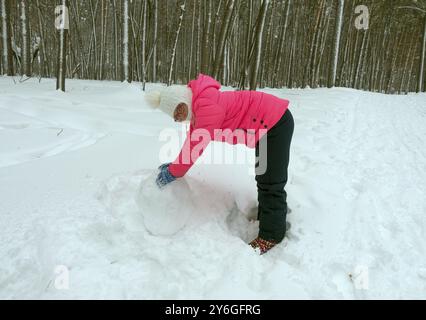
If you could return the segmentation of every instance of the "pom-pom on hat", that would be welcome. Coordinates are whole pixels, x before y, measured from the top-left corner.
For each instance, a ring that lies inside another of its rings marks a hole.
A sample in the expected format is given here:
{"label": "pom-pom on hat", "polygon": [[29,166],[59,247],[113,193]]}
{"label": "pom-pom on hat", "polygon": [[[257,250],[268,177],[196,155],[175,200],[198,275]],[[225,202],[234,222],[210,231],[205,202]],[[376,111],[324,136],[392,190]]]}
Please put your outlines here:
{"label": "pom-pom on hat", "polygon": [[184,85],[175,85],[166,87],[160,91],[152,91],[145,94],[145,99],[150,107],[159,109],[173,118],[175,108],[181,103],[187,104],[189,113],[187,120],[191,119],[192,101],[192,90],[188,86]]}

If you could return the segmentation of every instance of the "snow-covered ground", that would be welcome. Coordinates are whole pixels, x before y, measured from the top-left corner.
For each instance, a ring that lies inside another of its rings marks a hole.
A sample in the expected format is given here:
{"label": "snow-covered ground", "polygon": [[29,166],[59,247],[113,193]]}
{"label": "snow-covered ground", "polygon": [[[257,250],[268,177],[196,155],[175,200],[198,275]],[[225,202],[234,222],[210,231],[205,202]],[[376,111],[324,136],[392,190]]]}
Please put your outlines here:
{"label": "snow-covered ground", "polygon": [[[372,298],[426,298],[426,95],[390,96],[341,88],[309,90],[265,90],[289,100],[296,124],[293,142],[288,187],[288,201],[292,211],[288,217],[292,226],[284,243],[263,256],[258,256],[246,243],[256,236],[258,224],[250,219],[250,211],[256,204],[256,187],[250,161],[254,151],[238,146],[212,144],[186,178],[161,193],[154,188],[152,178],[163,160],[173,160],[177,155],[170,151],[168,159],[158,158],[166,142],[158,138],[166,127],[183,133],[184,129],[166,116],[145,106],[139,84],[67,80],[67,93],[54,92],[55,80],[31,80],[16,84],[9,77],[1,77],[0,86],[0,298],[70,299],[75,298],[203,299]],[[210,157],[234,152],[248,160],[238,164],[208,164]],[[175,139],[172,144],[178,151],[181,141]],[[147,85],[149,90],[158,85]]]}

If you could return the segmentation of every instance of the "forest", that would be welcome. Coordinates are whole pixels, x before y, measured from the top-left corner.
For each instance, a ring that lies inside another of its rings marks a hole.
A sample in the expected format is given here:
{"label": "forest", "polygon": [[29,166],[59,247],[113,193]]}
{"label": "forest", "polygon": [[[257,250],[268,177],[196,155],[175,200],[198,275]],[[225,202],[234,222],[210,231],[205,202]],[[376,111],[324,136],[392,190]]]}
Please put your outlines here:
{"label": "forest", "polygon": [[220,80],[222,84],[240,89],[273,88],[291,88],[346,87],[375,92],[392,93],[425,92],[426,0],[55,0],[0,0],[1,21],[0,70],[1,75],[19,76],[18,81],[24,81],[30,77],[58,78],[58,88],[65,90],[65,79],[81,79],[131,81],[141,82],[144,89],[146,82],[159,82],[169,84],[186,83],[202,72]]}

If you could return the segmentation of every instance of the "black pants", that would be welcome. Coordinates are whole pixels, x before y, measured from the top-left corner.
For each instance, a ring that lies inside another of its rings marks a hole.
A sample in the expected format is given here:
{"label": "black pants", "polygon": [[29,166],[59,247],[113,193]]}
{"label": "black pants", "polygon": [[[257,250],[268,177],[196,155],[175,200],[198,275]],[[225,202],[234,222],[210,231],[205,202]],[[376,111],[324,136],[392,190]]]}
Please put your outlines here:
{"label": "black pants", "polygon": [[[288,179],[288,168],[290,153],[290,147],[294,129],[294,121],[290,110],[287,110],[275,126],[269,130],[266,136],[268,141],[262,141],[265,137],[261,139],[260,144],[264,143],[267,148],[259,147],[259,142],[256,146],[256,156],[259,161],[265,161],[267,164],[265,174],[256,175],[257,186],[258,190],[258,216],[260,223],[259,237],[266,240],[272,240],[277,242],[281,242],[285,235],[286,229],[287,201],[287,195],[284,189]],[[266,153],[267,159],[264,158]]]}

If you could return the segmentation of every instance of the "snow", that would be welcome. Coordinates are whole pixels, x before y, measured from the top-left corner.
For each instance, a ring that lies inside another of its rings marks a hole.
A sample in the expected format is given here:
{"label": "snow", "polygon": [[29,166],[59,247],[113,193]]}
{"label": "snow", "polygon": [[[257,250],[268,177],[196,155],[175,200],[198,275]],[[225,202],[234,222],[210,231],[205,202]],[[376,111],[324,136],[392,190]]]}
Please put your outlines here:
{"label": "snow", "polygon": [[[129,83],[67,80],[67,93],[55,91],[55,79],[31,79],[17,84],[9,77],[0,77],[0,298],[70,299],[74,298],[167,299],[240,299],[335,298],[354,299],[385,298],[424,299],[426,290],[426,147],[426,94],[392,96],[341,88],[325,89],[264,90],[290,100],[296,124],[287,189],[290,212],[288,219],[292,226],[284,242],[264,256],[259,256],[246,244],[257,235],[258,223],[250,220],[256,205],[256,186],[249,161],[236,164],[209,164],[208,159],[219,150],[241,154],[243,159],[249,159],[255,152],[242,146],[212,144],[185,178],[174,182],[161,191],[155,189],[154,180],[160,164],[159,153],[166,141],[159,141],[160,132],[167,128],[182,133],[183,128],[158,111],[144,105],[139,83]],[[147,91],[160,85],[147,84]],[[178,147],[183,142],[180,138],[173,142]]]}
{"label": "snow", "polygon": [[[196,211],[192,198],[193,194],[188,184],[185,179],[179,179],[174,183],[160,190],[156,184],[157,173],[147,175],[147,178],[142,180],[136,200],[138,207],[137,214],[140,213],[143,217],[145,227],[152,235],[166,236],[170,236],[175,234],[181,230],[188,223],[192,213]],[[180,208],[182,207],[186,209],[183,212]]]}

